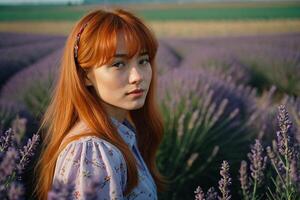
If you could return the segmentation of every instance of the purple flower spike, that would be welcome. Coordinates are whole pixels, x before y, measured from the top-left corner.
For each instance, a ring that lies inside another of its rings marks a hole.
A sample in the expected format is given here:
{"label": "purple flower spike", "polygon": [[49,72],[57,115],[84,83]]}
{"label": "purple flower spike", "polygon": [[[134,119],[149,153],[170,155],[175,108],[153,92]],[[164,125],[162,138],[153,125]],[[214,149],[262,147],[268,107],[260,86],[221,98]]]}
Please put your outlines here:
{"label": "purple flower spike", "polygon": [[206,200],[217,200],[218,196],[217,192],[216,192],[214,187],[211,187],[207,192],[206,196]]}
{"label": "purple flower spike", "polygon": [[195,200],[205,200],[205,195],[201,187],[199,185],[194,192],[195,194]]}
{"label": "purple flower spike", "polygon": [[290,160],[293,158],[294,154],[294,145],[293,136],[290,131],[291,126],[292,124],[290,120],[289,119],[288,113],[284,105],[280,105],[278,109],[279,111],[278,116],[279,130],[277,133],[277,137],[278,149],[279,153],[283,156],[288,156],[286,157]]}
{"label": "purple flower spike", "polygon": [[247,171],[247,163],[246,161],[242,161],[241,164],[239,172],[240,174],[240,180],[241,188],[245,196],[246,194],[246,197],[249,193],[249,189],[250,185]]}
{"label": "purple flower spike", "polygon": [[11,144],[13,135],[12,130],[11,128],[9,129],[5,132],[4,131],[3,136],[1,133],[0,144],[0,152],[3,152],[7,150],[7,149]]}
{"label": "purple flower spike", "polygon": [[25,191],[23,185],[19,183],[13,182],[10,187],[8,193],[9,200],[21,200],[25,198],[21,197],[24,195]]}
{"label": "purple flower spike", "polygon": [[37,145],[38,145],[39,140],[39,136],[38,134],[34,134],[32,138],[28,140],[27,145],[24,146],[22,151],[21,149],[20,151],[21,159],[19,164],[18,165],[19,172],[23,171],[24,170],[26,165],[28,164],[29,160],[30,157],[33,156],[35,150]]}
{"label": "purple flower spike", "polygon": [[231,180],[229,172],[229,163],[227,161],[223,161],[220,172],[220,174],[222,177],[220,181],[219,182],[219,188],[221,192],[222,196],[223,197],[218,197],[219,200],[229,200],[231,199],[231,195],[229,195],[230,192],[229,187],[231,184]]}
{"label": "purple flower spike", "polygon": [[9,147],[7,151],[3,157],[3,158],[0,165],[0,183],[3,183],[7,178],[7,177],[11,176],[15,169],[16,163],[16,162],[19,158],[19,156],[18,152],[15,148]]}
{"label": "purple flower spike", "polygon": [[251,153],[248,154],[249,159],[251,163],[250,166],[251,175],[253,179],[257,181],[258,184],[261,184],[263,180],[264,174],[264,172],[263,172],[266,166],[267,157],[265,156],[264,155],[263,148],[259,140],[256,140],[254,145],[251,148]]}

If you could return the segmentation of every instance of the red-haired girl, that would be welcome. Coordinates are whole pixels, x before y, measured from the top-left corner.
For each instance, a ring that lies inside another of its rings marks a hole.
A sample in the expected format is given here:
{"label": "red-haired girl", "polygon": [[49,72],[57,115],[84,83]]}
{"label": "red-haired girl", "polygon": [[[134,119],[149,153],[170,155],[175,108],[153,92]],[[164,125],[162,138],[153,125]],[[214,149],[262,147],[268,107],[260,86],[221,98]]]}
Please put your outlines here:
{"label": "red-haired girl", "polygon": [[156,166],[156,153],[163,136],[163,125],[156,101],[156,72],[155,57],[157,52],[158,44],[154,35],[140,19],[131,13],[122,9],[113,10],[96,10],[83,17],[76,25],[67,39],[63,55],[58,78],[51,102],[45,113],[40,130],[44,130],[43,149],[37,168],[38,172],[36,191],[38,199],[47,199],[47,194],[56,179],[66,184],[75,184],[74,199],[87,199],[86,193],[91,179],[99,181],[97,191],[97,199],[157,199],[157,190],[161,192],[167,181],[159,172]]}

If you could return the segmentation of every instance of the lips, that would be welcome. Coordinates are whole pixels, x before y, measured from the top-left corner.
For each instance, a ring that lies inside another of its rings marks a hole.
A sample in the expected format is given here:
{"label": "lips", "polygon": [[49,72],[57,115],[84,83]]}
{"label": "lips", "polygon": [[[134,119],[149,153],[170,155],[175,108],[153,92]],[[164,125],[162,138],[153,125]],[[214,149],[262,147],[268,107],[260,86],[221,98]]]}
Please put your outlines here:
{"label": "lips", "polygon": [[136,89],[132,91],[126,94],[136,94],[140,93],[144,91],[143,89]]}

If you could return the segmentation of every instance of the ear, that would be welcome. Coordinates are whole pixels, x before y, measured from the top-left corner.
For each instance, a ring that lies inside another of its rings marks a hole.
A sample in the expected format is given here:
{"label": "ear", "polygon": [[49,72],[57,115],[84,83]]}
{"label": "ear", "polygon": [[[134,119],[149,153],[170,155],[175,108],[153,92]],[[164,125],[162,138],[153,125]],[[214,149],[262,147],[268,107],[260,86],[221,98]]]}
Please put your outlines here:
{"label": "ear", "polygon": [[93,85],[92,82],[87,78],[89,77],[85,77],[85,85],[88,86],[92,86]]}

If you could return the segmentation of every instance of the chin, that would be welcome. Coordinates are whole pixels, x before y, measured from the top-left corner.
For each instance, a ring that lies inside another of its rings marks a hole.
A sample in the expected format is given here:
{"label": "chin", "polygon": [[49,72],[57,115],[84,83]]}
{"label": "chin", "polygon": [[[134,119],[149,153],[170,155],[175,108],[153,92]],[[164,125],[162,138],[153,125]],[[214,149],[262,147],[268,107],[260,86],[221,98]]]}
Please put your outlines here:
{"label": "chin", "polygon": [[134,102],[130,107],[128,110],[136,110],[142,108],[144,105],[144,101],[142,102],[135,102],[137,103]]}

